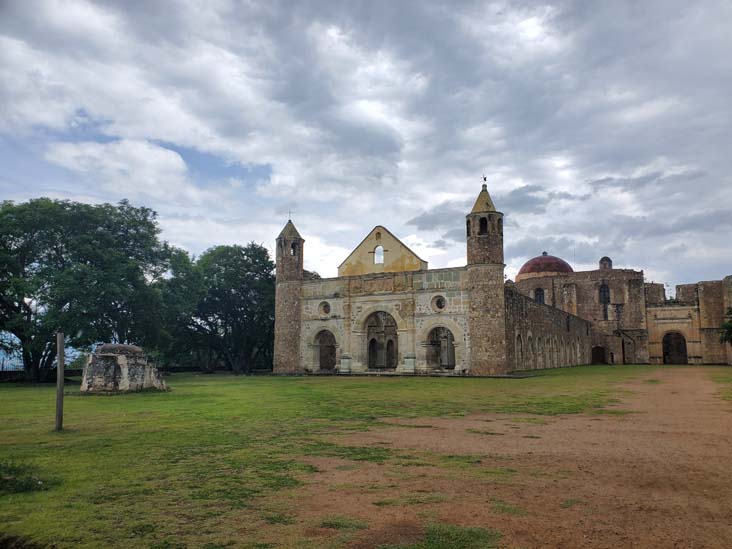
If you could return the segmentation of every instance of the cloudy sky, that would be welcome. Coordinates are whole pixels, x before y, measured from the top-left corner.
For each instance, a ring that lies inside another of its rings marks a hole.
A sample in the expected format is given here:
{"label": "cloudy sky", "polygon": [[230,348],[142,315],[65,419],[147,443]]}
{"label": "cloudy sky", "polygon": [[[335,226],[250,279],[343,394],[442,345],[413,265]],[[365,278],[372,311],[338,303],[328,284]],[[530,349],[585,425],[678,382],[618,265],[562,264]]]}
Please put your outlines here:
{"label": "cloudy sky", "polygon": [[544,251],[567,259],[576,269],[594,268],[602,255],[612,256],[616,267],[644,269],[648,279],[673,284],[732,275],[732,8],[730,1],[480,2],[431,1],[295,2],[206,0],[198,2],[127,1],[115,2],[0,0],[0,198],[21,201],[40,196],[95,202],[128,200],[158,210],[164,238],[196,254],[215,244],[259,242],[271,247],[289,212],[306,241],[306,267],[332,277],[338,265],[375,224],[384,224],[434,267],[464,265],[464,218],[486,174],[494,202],[506,215],[506,272],[511,278],[524,261]]}

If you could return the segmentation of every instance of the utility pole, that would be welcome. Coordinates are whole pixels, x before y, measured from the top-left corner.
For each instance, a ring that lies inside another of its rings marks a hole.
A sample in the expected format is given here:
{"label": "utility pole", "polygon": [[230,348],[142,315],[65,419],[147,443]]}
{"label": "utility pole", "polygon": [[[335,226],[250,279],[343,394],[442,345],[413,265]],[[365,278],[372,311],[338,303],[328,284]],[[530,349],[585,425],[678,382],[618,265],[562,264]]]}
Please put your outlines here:
{"label": "utility pole", "polygon": [[62,332],[58,332],[56,337],[57,341],[57,380],[56,407],[55,430],[56,432],[62,431],[63,427],[63,408],[64,386],[64,336]]}

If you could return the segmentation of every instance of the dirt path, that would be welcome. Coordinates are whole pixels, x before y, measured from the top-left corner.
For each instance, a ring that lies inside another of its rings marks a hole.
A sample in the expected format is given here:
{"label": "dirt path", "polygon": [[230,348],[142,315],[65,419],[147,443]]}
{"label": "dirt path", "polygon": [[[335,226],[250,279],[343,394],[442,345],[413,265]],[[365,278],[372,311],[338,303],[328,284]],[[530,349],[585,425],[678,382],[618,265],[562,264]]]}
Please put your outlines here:
{"label": "dirt path", "polygon": [[[297,492],[291,504],[301,524],[312,524],[324,516],[346,516],[366,522],[370,527],[346,539],[351,547],[372,547],[384,543],[405,543],[419,540],[425,523],[435,522],[492,528],[504,534],[500,545],[521,547],[732,547],[732,406],[714,396],[719,387],[704,368],[659,369],[623,387],[631,390],[618,408],[638,413],[578,415],[556,417],[491,414],[461,418],[423,418],[411,421],[394,420],[394,426],[336,438],[339,444],[387,447],[402,457],[379,464],[324,458],[311,460],[321,471],[313,476],[316,480]],[[336,532],[312,527],[305,534],[317,545],[336,538]]]}

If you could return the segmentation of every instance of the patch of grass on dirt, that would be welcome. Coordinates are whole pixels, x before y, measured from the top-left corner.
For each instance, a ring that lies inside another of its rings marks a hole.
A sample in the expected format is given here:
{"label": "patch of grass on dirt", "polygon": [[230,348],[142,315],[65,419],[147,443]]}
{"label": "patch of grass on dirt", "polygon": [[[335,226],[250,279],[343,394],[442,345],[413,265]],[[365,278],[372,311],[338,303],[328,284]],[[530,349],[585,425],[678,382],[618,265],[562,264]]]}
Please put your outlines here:
{"label": "patch of grass on dirt", "polygon": [[273,513],[264,514],[263,519],[269,524],[291,524],[295,523],[295,519],[291,516],[280,512]]}
{"label": "patch of grass on dirt", "polygon": [[438,493],[419,493],[407,497],[403,500],[405,504],[414,505],[422,505],[427,504],[444,502],[448,499],[446,495]]}
{"label": "patch of grass on dirt", "polygon": [[466,431],[471,433],[485,435],[505,435],[505,433],[497,432],[496,431],[482,430],[471,428],[467,428]]}
{"label": "patch of grass on dirt", "polygon": [[543,437],[536,435],[524,435],[523,438],[532,439],[540,439]]}
{"label": "patch of grass on dirt", "polygon": [[397,545],[381,545],[379,549],[488,549],[497,548],[502,535],[497,531],[489,528],[459,526],[444,524],[434,524],[427,527],[424,540],[415,544]]}
{"label": "patch of grass on dirt", "polygon": [[485,469],[480,470],[480,475],[489,477],[495,480],[506,481],[514,477],[518,472],[517,470],[510,468],[502,467],[493,468]]}
{"label": "patch of grass on dirt", "polygon": [[643,381],[643,382],[647,384],[660,384],[661,382],[661,380],[657,379],[647,379]]}
{"label": "patch of grass on dirt", "polygon": [[565,509],[570,508],[578,504],[582,503],[581,500],[575,499],[568,499],[563,501],[560,505],[561,508]]}
{"label": "patch of grass on dirt", "polygon": [[399,504],[399,500],[397,499],[383,499],[385,500],[381,500],[373,502],[372,503],[372,504],[379,507],[390,506]]}
{"label": "patch of grass on dirt", "polygon": [[547,424],[547,421],[541,418],[525,417],[519,417],[517,418],[511,418],[510,421],[512,423],[528,423],[532,424],[543,425]]}
{"label": "patch of grass on dirt", "polygon": [[732,401],[732,372],[719,372],[711,375],[711,379],[717,383],[721,384],[722,386],[717,393],[717,396],[723,400],[728,401]]}
{"label": "patch of grass on dirt", "polygon": [[304,455],[327,457],[335,457],[357,461],[365,461],[378,463],[382,463],[389,459],[393,456],[393,452],[387,448],[377,447],[343,446],[328,442],[318,441],[307,445],[303,450]]}
{"label": "patch of grass on dirt", "polygon": [[438,464],[449,467],[453,467],[462,469],[474,467],[482,464],[482,456],[469,454],[465,455],[458,454],[442,455],[437,454]]}
{"label": "patch of grass on dirt", "polygon": [[319,525],[321,528],[325,528],[341,530],[348,530],[367,529],[368,525],[363,521],[343,516],[332,516],[322,520]]}
{"label": "patch of grass on dirt", "polygon": [[526,515],[526,511],[519,507],[506,502],[502,500],[497,498],[492,498],[492,506],[495,511],[502,514],[506,514],[514,516],[522,516]]}
{"label": "patch of grass on dirt", "polygon": [[36,468],[7,459],[0,462],[0,496],[10,494],[14,494],[32,492],[47,490],[52,484],[49,480],[41,478]]}
{"label": "patch of grass on dirt", "polygon": [[398,427],[412,429],[431,429],[436,428],[432,425],[428,424],[410,424],[391,422],[380,422],[378,425],[388,427]]}
{"label": "patch of grass on dirt", "polygon": [[593,411],[594,414],[603,415],[621,416],[638,413],[638,411],[630,410],[604,408],[597,410]]}

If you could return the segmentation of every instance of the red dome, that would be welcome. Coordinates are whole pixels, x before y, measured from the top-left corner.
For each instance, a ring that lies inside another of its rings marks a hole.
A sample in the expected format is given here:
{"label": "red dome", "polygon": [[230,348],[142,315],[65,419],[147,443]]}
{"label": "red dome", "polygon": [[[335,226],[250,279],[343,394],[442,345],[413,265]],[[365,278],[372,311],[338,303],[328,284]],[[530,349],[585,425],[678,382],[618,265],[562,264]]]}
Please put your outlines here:
{"label": "red dome", "polygon": [[572,273],[573,269],[567,262],[560,258],[546,254],[548,253],[543,251],[542,255],[531,259],[524,264],[518,272],[517,279],[522,275],[527,275],[540,276],[544,274]]}

